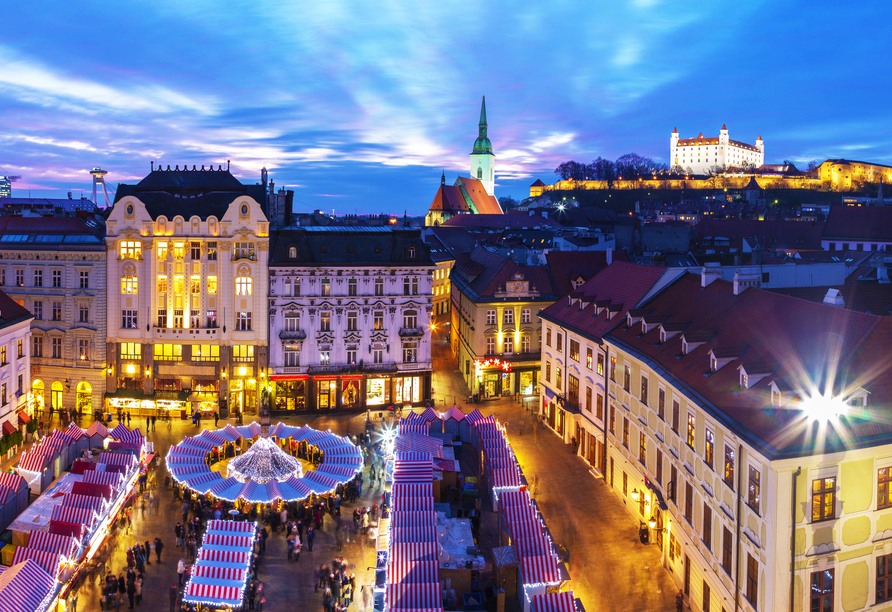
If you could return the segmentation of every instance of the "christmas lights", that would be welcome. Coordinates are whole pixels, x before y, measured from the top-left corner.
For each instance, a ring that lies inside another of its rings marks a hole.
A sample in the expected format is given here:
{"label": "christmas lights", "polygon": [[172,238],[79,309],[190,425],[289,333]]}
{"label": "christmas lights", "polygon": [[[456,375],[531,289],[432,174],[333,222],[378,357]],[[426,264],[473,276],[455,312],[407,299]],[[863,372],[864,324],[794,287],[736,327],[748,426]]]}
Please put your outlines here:
{"label": "christmas lights", "polygon": [[299,478],[303,475],[300,461],[284,452],[275,442],[268,438],[261,437],[244,453],[230,461],[227,467],[227,477],[233,477],[240,482],[252,481],[262,484],[275,480],[284,481],[292,477]]}

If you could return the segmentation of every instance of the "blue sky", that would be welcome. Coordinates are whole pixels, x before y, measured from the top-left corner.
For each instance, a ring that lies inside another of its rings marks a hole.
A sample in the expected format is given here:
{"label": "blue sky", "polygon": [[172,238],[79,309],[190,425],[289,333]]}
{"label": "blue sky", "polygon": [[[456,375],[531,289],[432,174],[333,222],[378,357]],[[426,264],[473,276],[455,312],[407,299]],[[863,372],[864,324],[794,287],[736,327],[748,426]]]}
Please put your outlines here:
{"label": "blue sky", "polygon": [[552,183],[554,166],[570,158],[582,161],[634,152],[666,162],[673,126],[685,137],[715,133],[726,122],[732,138],[751,143],[762,134],[768,163],[844,157],[892,164],[892,107],[885,63],[892,53],[891,27],[881,3],[658,1],[441,2],[323,2],[158,0],[146,3],[61,1],[5,3],[0,51],[0,175],[23,175],[13,194],[64,198],[67,189],[90,191],[89,169],[98,165],[109,171],[108,182],[135,182],[148,172],[150,159],[165,165],[227,163],[243,181],[256,182],[264,165],[276,183],[294,189],[298,210],[333,209],[337,212],[426,211],[445,168],[448,181],[467,173],[481,96],[486,94],[490,136],[496,155],[497,196],[524,197],[536,177]]}

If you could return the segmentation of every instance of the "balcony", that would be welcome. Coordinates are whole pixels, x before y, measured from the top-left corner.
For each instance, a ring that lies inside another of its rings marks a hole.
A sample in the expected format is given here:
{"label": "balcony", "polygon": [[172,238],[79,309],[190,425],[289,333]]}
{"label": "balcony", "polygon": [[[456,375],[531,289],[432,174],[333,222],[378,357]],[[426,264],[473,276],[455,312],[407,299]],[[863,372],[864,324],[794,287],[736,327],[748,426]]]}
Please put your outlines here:
{"label": "balcony", "polygon": [[419,337],[423,336],[425,332],[423,327],[401,327],[398,333],[400,337]]}
{"label": "balcony", "polygon": [[170,328],[153,326],[153,338],[156,340],[168,341],[173,340],[180,340],[184,339],[188,340],[215,341],[219,339],[220,335],[220,328]]}
{"label": "balcony", "polygon": [[306,332],[303,330],[281,330],[279,333],[279,338],[283,340],[302,340],[306,338]]}
{"label": "balcony", "polygon": [[514,363],[532,361],[538,361],[540,358],[540,351],[528,351],[524,352],[520,352],[504,353],[500,354],[502,355],[494,354],[491,356],[500,358],[504,361],[508,361]]}

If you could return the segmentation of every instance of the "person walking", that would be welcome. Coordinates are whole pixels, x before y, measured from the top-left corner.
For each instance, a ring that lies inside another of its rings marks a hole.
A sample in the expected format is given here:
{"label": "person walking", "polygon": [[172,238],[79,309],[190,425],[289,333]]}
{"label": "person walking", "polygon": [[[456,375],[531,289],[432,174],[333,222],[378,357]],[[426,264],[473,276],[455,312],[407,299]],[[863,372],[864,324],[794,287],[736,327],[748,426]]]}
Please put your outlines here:
{"label": "person walking", "polygon": [[169,592],[170,606],[170,612],[175,612],[178,598],[178,590],[177,585],[172,585]]}
{"label": "person walking", "polygon": [[184,584],[185,564],[184,560],[185,559],[181,558],[178,563],[177,567],[178,579],[178,583],[180,587]]}
{"label": "person walking", "polygon": [[129,603],[129,609],[134,609],[135,594],[136,594],[135,580],[133,581],[129,581],[126,587],[126,592],[128,597]]}
{"label": "person walking", "polygon": [[215,427],[217,427],[218,426],[219,416],[218,412],[216,411],[215,410],[213,417],[214,415]]}
{"label": "person walking", "polygon": [[262,582],[258,580],[255,597],[257,601],[256,611],[261,612],[263,611],[263,605],[266,601],[264,595],[264,586]]}
{"label": "person walking", "polygon": [[256,587],[256,583],[252,580],[248,586],[248,594],[249,610],[255,610]]}
{"label": "person walking", "polygon": [[157,563],[161,563],[160,559],[163,547],[163,543],[162,543],[161,539],[156,537],[154,541],[154,548],[155,550]]}
{"label": "person walking", "polygon": [[367,585],[363,585],[361,590],[362,600],[362,608],[363,612],[368,612],[372,606],[373,596],[371,587]]}
{"label": "person walking", "polygon": [[313,543],[315,539],[316,534],[315,529],[311,524],[307,531],[307,537],[308,551],[311,552],[313,551]]}
{"label": "person walking", "polygon": [[299,561],[299,557],[302,547],[302,543],[295,537],[293,544],[292,554],[295,562]]}
{"label": "person walking", "polygon": [[135,596],[136,604],[139,605],[142,599],[142,586],[144,581],[142,573],[138,573],[135,583]]}

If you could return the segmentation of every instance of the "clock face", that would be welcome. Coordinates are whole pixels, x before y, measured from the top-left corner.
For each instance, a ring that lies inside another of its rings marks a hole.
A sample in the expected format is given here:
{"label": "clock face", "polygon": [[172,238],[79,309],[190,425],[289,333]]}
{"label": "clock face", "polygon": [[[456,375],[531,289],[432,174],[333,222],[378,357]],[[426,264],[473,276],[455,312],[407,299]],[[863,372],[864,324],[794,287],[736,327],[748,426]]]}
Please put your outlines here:
{"label": "clock face", "polygon": [[243,216],[247,216],[248,212],[248,206],[247,204],[243,204],[241,208],[241,213]]}
{"label": "clock face", "polygon": [[132,215],[134,210],[134,208],[132,204],[131,204],[126,207],[126,212],[128,215]]}

